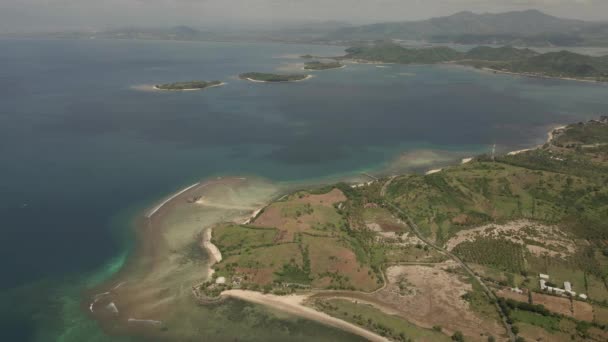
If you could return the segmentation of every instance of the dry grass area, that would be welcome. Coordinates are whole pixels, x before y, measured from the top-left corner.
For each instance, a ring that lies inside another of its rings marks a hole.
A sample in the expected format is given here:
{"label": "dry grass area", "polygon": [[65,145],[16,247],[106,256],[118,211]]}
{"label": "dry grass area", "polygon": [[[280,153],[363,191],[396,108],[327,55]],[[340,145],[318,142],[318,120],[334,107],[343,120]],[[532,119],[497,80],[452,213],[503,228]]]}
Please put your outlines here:
{"label": "dry grass area", "polygon": [[594,320],[599,323],[602,324],[608,324],[608,308],[597,305],[594,305],[593,310],[594,308]]}
{"label": "dry grass area", "polygon": [[308,204],[315,205],[333,206],[334,204],[347,201],[347,198],[340,189],[334,188],[329,192],[325,194],[305,194],[301,197],[297,194],[293,196],[299,197],[294,201]]}
{"label": "dry grass area", "polygon": [[453,262],[446,262],[432,267],[418,265],[404,266],[395,266],[388,268],[387,275],[389,282],[388,286],[372,296],[375,300],[391,308],[398,314],[420,327],[429,328],[440,325],[446,334],[450,335],[456,331],[460,331],[471,340],[486,340],[488,335],[499,336],[504,333],[504,329],[499,323],[477,315],[471,308],[468,302],[461,297],[472,290],[472,286],[460,279],[460,276],[446,271],[447,269],[455,266]]}
{"label": "dry grass area", "polygon": [[556,226],[549,226],[537,223],[527,220],[518,220],[503,224],[490,224],[472,229],[464,230],[459,232],[446,243],[446,248],[451,251],[460,244],[466,241],[473,241],[479,238],[490,238],[499,239],[503,238],[515,243],[525,246],[528,251],[537,256],[541,256],[548,255],[552,257],[560,257],[564,258],[576,252],[576,245],[574,240]]}

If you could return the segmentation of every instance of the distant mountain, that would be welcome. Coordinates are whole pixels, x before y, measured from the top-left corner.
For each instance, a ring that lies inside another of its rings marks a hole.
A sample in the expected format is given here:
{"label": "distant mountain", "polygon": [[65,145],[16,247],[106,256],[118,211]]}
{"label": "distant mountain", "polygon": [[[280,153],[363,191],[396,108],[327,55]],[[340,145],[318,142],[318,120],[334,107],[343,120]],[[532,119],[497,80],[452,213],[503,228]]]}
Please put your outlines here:
{"label": "distant mountain", "polygon": [[540,45],[581,45],[591,38],[592,33],[600,33],[600,41],[608,43],[608,24],[583,21],[579,20],[559,18],[545,14],[537,10],[527,10],[493,14],[489,13],[477,14],[470,12],[461,12],[453,15],[420,21],[406,22],[393,22],[343,28],[335,31],[327,35],[326,39],[334,41],[359,41],[385,39],[412,40],[424,40],[436,42],[453,42],[473,44],[489,44],[494,43],[503,44]]}

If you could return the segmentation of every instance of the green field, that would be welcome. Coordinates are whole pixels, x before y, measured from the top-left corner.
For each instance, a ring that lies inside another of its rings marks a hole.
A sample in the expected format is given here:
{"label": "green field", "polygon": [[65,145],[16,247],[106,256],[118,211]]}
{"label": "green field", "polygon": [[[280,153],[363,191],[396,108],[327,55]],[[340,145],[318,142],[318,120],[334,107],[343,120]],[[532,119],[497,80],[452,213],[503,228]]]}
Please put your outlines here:
{"label": "green field", "polygon": [[306,79],[309,75],[299,74],[276,74],[268,73],[251,72],[245,73],[239,75],[239,79],[248,79],[256,81],[267,82],[289,82],[302,80]]}
{"label": "green field", "polygon": [[358,303],[352,301],[339,299],[334,299],[326,301],[318,301],[314,304],[317,308],[331,315],[358,325],[375,332],[380,335],[396,341],[450,341],[449,337],[437,331],[429,329],[424,329],[410,323],[401,317],[387,314],[379,310],[368,304]]}

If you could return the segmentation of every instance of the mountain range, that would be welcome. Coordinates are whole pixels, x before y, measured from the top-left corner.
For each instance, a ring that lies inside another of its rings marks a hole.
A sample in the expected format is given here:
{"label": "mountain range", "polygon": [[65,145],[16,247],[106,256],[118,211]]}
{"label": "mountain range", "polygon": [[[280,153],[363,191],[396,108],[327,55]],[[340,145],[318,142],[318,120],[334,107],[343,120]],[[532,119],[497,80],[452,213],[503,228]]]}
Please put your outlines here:
{"label": "mountain range", "polygon": [[555,17],[536,10],[527,10],[494,14],[492,13],[476,14],[472,12],[461,12],[448,16],[419,21],[391,22],[341,28],[328,34],[325,38],[329,41],[356,41],[393,39],[400,40],[423,40],[433,42],[447,42],[471,44],[500,44],[545,46],[556,45],[563,46],[586,45],[608,45],[608,22],[593,22]]}

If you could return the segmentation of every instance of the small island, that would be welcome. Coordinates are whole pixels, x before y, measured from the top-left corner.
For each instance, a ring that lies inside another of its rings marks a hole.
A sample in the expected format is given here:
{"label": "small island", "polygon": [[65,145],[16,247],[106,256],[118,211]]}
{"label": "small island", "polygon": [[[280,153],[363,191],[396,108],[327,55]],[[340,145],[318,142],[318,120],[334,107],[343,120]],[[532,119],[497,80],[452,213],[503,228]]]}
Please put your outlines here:
{"label": "small island", "polygon": [[311,77],[310,75],[302,74],[277,74],[265,73],[252,72],[248,73],[244,73],[239,75],[239,79],[248,80],[254,82],[290,82],[301,81],[307,79]]}
{"label": "small island", "polygon": [[200,90],[211,87],[216,87],[224,84],[220,81],[211,81],[210,82],[204,81],[199,81],[179,82],[156,85],[153,87],[158,90],[178,91],[193,90]]}
{"label": "small island", "polygon": [[330,62],[312,61],[313,62],[309,62],[305,63],[305,65],[304,69],[309,70],[324,70],[335,69],[345,67],[343,66],[345,65],[335,61]]}

